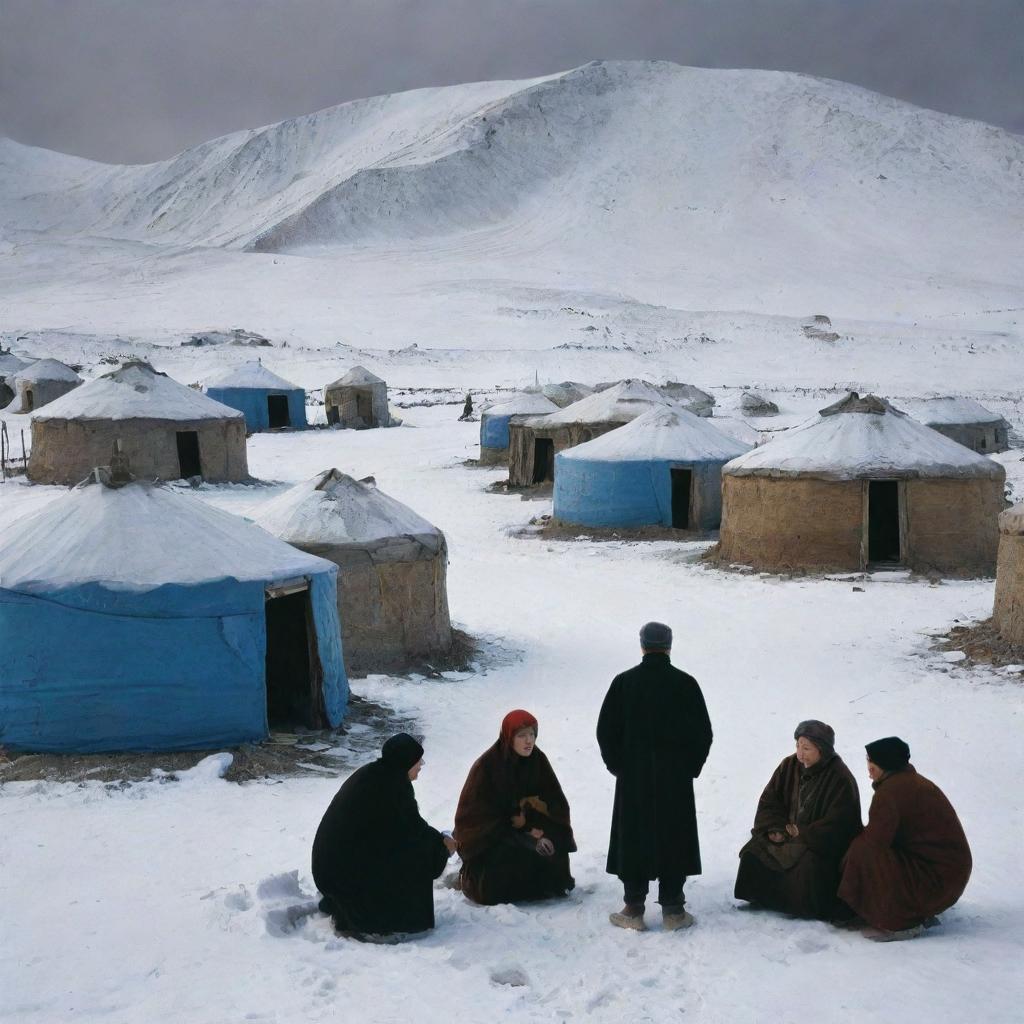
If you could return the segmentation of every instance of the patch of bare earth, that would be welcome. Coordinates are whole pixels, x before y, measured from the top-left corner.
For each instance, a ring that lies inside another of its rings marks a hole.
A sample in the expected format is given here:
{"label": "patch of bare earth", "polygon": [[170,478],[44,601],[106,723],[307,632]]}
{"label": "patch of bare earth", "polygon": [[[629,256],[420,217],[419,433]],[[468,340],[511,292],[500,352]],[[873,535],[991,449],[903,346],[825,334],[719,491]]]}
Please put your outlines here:
{"label": "patch of bare earth", "polygon": [[1024,665],[1024,646],[1011,644],[999,635],[992,618],[967,626],[953,626],[947,635],[937,638],[936,649],[943,652],[958,651],[964,653],[970,662],[990,665],[997,668],[1012,665]]}

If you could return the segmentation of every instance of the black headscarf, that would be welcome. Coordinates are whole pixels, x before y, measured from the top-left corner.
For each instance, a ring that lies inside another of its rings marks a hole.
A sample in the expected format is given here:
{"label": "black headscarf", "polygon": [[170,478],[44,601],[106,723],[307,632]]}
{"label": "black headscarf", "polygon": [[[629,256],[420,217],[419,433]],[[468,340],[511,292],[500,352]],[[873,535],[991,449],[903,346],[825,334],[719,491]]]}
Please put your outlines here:
{"label": "black headscarf", "polygon": [[406,733],[400,733],[388,739],[383,745],[381,752],[381,761],[387,766],[406,773],[423,758],[424,750],[420,743],[413,737]]}
{"label": "black headscarf", "polygon": [[910,749],[907,743],[900,738],[893,736],[874,741],[865,746],[869,760],[880,768],[887,771],[899,771],[907,767],[910,759]]}

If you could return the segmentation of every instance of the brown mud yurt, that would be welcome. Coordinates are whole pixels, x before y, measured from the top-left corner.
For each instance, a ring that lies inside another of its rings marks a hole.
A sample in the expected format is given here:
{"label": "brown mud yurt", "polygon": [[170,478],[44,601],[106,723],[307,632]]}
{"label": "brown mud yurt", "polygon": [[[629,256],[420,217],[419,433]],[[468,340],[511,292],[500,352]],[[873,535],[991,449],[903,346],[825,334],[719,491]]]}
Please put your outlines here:
{"label": "brown mud yurt", "polygon": [[443,533],[406,506],[377,489],[373,481],[358,481],[332,468],[296,486],[264,506],[257,519],[259,525],[288,543],[339,565],[338,605],[346,670],[353,674],[400,670],[418,661],[446,653],[453,643],[446,588],[447,544]]}
{"label": "brown mud yurt", "polygon": [[96,466],[109,465],[115,446],[127,457],[133,473],[139,479],[162,480],[199,477],[211,482],[241,482],[249,479],[246,450],[246,426],[243,414],[179,383],[142,361],[129,361],[120,368],[91,381],[54,402],[32,418],[32,447],[27,474],[33,482],[72,485],[84,479]]}
{"label": "brown mud yurt", "polygon": [[1003,639],[1014,645],[1024,646],[1024,502],[1003,512],[998,519],[999,537],[998,560],[993,618],[996,628]]}
{"label": "brown mud yurt", "polygon": [[81,385],[82,379],[73,369],[58,360],[50,359],[42,359],[16,371],[14,390],[19,400],[19,412],[30,413],[51,403]]}
{"label": "brown mud yurt", "polygon": [[679,405],[657,388],[642,380],[630,379],[622,381],[547,416],[529,418],[509,423],[509,482],[512,486],[529,487],[552,482],[555,474],[555,455],[559,452],[590,440],[633,420],[653,408]]}
{"label": "brown mud yurt", "polygon": [[976,452],[987,454],[1006,451],[1009,446],[1009,425],[1004,418],[988,409],[973,399],[953,397],[939,397],[901,405],[915,419]]}
{"label": "brown mud yurt", "polygon": [[388,406],[387,386],[385,382],[362,366],[356,366],[342,377],[327,386],[324,393],[326,418],[329,425],[337,425],[348,428],[363,429],[390,426],[390,418]]}
{"label": "brown mud yurt", "polygon": [[857,571],[872,567],[899,566],[951,576],[985,576],[994,573],[998,540],[997,517],[1004,507],[1004,467],[957,444],[872,395],[851,395],[820,412],[819,417],[728,463],[722,470],[723,508],[720,543],[713,555],[719,562],[744,564],[767,570]]}

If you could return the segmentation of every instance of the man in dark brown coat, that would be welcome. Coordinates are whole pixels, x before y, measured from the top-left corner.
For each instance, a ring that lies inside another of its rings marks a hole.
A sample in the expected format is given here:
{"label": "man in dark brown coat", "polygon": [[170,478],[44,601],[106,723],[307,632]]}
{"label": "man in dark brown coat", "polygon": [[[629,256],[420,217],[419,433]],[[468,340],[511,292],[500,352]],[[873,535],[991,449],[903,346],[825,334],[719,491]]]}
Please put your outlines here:
{"label": "man in dark brown coat", "polygon": [[740,852],[740,864],[735,887],[735,897],[775,910],[806,918],[832,919],[837,913],[836,897],[841,861],[852,839],[862,829],[859,792],[852,774],[834,749],[835,738],[833,728],[815,719],[802,722],[795,729],[796,752],[781,762],[760,797],[750,840]]}
{"label": "man in dark brown coat", "polygon": [[869,823],[851,845],[844,862],[839,897],[872,928],[864,933],[876,941],[890,941],[914,937],[939,914],[955,904],[966,887],[972,868],[971,851],[957,814],[939,787],[918,774],[910,763],[910,747],[899,737],[890,737],[867,744],[868,771],[875,792],[869,812]]}
{"label": "man in dark brown coat", "polygon": [[712,744],[712,729],[702,693],[696,679],[670,665],[672,630],[664,624],[652,622],[641,628],[642,663],[614,678],[601,708],[596,735],[603,760],[617,781],[606,871],[622,879],[625,897],[624,909],[609,916],[613,925],[643,931],[645,902],[651,880],[658,879],[664,929],[673,930],[690,926],[694,920],[684,907],[683,885],[687,876],[701,874],[701,866],[693,783],[700,774]]}

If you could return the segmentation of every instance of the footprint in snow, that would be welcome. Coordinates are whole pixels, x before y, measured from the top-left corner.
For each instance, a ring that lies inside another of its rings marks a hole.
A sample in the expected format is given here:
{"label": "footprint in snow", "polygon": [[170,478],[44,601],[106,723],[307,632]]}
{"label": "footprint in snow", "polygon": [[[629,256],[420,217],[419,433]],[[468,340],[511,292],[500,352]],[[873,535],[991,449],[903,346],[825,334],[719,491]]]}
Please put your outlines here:
{"label": "footprint in snow", "polygon": [[490,976],[491,982],[497,985],[512,987],[524,987],[529,985],[529,979],[525,971],[517,965],[503,965],[492,969]]}

